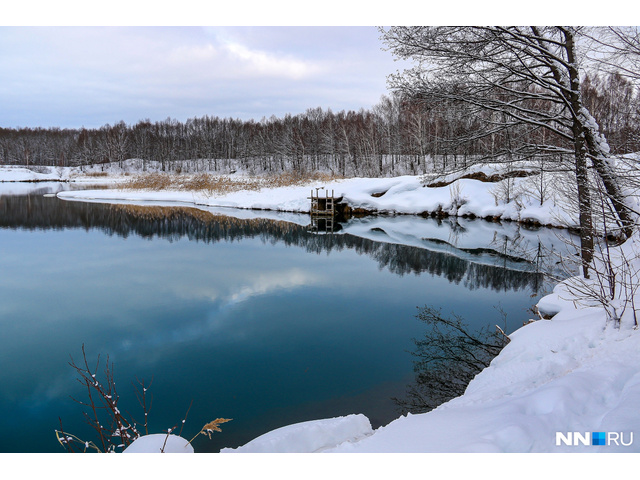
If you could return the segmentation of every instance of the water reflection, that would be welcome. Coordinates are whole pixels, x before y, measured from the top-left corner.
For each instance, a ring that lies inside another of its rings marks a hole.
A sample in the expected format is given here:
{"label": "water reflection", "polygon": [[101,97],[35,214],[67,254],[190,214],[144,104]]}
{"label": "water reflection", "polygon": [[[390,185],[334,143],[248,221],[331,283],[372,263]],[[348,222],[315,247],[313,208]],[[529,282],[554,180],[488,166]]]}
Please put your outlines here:
{"label": "water reflection", "polygon": [[[137,378],[154,379],[153,431],[161,431],[179,422],[193,399],[189,418],[199,425],[219,416],[235,419],[221,437],[196,440],[196,452],[238,446],[271,429],[295,422],[363,412],[376,428],[398,417],[392,398],[401,396],[414,374],[407,352],[424,332],[414,319],[415,305],[428,303],[454,310],[478,328],[494,317],[493,305],[502,301],[514,322],[523,321],[542,270],[515,251],[514,244],[528,254],[537,244],[537,236],[484,222],[447,223],[406,217],[353,219],[333,234],[318,235],[307,231],[309,217],[297,216],[299,224],[258,218],[240,219],[194,208],[172,208],[66,202],[44,195],[1,196],[0,204],[0,382],[1,430],[13,434],[0,440],[0,451],[60,451],[53,433],[61,416],[69,430],[81,435],[82,419],[68,396],[82,397],[66,362],[85,343],[90,356],[111,355],[118,379],[126,385]],[[135,409],[138,401],[122,386],[122,404]]]}
{"label": "water reflection", "polygon": [[500,330],[488,325],[473,329],[458,315],[443,315],[441,310],[428,305],[419,309],[416,317],[427,326],[424,336],[419,339],[414,339],[415,349],[411,353],[414,359],[415,381],[408,386],[404,397],[394,399],[402,414],[411,413],[425,413],[450,400],[463,394],[471,380],[490,364],[491,360],[497,356],[509,340],[505,332],[508,332],[506,314],[498,309],[504,323]]}
{"label": "water reflection", "polygon": [[544,274],[554,262],[555,257],[543,254],[542,240],[521,249],[522,235],[512,238],[493,232],[493,238],[486,247],[456,247],[457,240],[472,226],[432,219],[413,219],[418,222],[442,225],[450,229],[451,242],[435,238],[423,238],[419,246],[394,243],[382,238],[386,231],[379,227],[369,228],[368,235],[362,235],[356,228],[339,235],[318,235],[301,225],[261,218],[239,219],[194,208],[67,202],[46,196],[34,194],[22,196],[0,196],[0,228],[39,230],[55,229],[97,229],[109,235],[117,235],[125,238],[134,235],[145,238],[162,238],[171,242],[184,238],[197,242],[213,243],[251,238],[258,238],[267,243],[281,242],[288,246],[296,246],[317,254],[350,249],[375,260],[379,267],[399,275],[427,273],[445,278],[450,282],[463,285],[470,289],[489,288],[498,291],[517,290],[530,287],[537,294],[544,286]]}

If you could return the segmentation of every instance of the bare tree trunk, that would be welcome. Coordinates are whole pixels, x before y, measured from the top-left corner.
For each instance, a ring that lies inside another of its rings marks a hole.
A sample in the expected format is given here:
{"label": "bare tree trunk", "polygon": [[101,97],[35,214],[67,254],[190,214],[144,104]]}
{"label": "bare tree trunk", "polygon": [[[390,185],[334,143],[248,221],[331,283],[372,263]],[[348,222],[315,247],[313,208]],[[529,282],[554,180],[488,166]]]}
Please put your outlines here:
{"label": "bare tree trunk", "polygon": [[583,146],[576,142],[576,154],[575,165],[578,196],[579,220],[580,227],[579,231],[581,259],[582,263],[583,274],[585,278],[589,278],[589,270],[593,257],[594,242],[593,235],[593,227],[591,199],[589,185],[588,171],[586,163],[586,154]]}
{"label": "bare tree trunk", "polygon": [[567,94],[573,114],[572,130],[575,150],[575,165],[578,200],[582,267],[584,277],[589,279],[589,270],[593,257],[593,226],[591,198],[589,188],[589,180],[587,164],[587,148],[585,136],[587,129],[583,122],[579,75],[576,65],[574,37],[570,31],[563,30],[565,38],[565,48],[567,53],[568,69],[570,85],[569,93]]}
{"label": "bare tree trunk", "polygon": [[608,197],[618,217],[620,232],[625,238],[629,238],[632,234],[634,222],[630,214],[630,212],[624,200],[625,196],[621,191],[619,184],[614,174],[611,169],[607,159],[598,147],[593,131],[586,129],[585,134],[586,143],[592,163],[602,182]]}

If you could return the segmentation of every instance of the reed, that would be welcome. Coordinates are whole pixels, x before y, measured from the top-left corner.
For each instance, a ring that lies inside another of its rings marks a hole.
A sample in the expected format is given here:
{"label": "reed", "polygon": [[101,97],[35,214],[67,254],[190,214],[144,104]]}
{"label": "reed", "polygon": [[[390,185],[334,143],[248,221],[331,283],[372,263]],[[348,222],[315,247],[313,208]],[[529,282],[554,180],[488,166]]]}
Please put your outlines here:
{"label": "reed", "polygon": [[285,172],[277,174],[249,177],[236,177],[221,175],[212,175],[207,173],[189,174],[176,174],[150,173],[137,176],[122,184],[122,188],[133,190],[169,190],[202,192],[210,196],[227,194],[238,191],[258,191],[264,188],[277,188],[293,186],[302,186],[318,182],[325,183],[342,178],[335,175],[318,172],[307,173],[295,172]]}
{"label": "reed", "polygon": [[191,444],[199,434],[207,435],[210,440],[211,436],[214,432],[221,432],[220,424],[228,422],[233,419],[218,418],[204,425],[202,428],[188,443]]}

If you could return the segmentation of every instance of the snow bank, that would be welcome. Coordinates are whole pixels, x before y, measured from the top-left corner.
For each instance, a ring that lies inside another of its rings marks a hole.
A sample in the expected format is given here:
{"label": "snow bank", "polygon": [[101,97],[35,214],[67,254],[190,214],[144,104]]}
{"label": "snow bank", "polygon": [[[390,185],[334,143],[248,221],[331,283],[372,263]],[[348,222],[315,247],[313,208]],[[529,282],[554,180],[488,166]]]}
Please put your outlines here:
{"label": "snow bank", "polygon": [[544,225],[564,227],[577,225],[577,216],[564,211],[563,203],[556,199],[547,199],[541,206],[535,195],[526,193],[527,183],[532,181],[526,178],[511,179],[512,185],[508,188],[520,191],[518,196],[508,201],[501,200],[502,182],[490,183],[469,179],[461,179],[445,187],[430,188],[424,186],[420,176],[404,176],[392,178],[356,178],[331,181],[323,184],[311,183],[307,185],[239,191],[218,195],[207,195],[201,192],[167,190],[157,191],[120,189],[69,191],[58,193],[59,198],[70,200],[149,202],[171,202],[210,207],[224,207],[304,213],[309,212],[310,204],[308,198],[312,189],[319,188],[320,196],[325,191],[332,191],[353,209],[360,209],[381,214],[409,214],[414,215],[435,212],[444,212],[450,215],[500,218],[504,220],[523,221],[534,221]]}
{"label": "snow bank", "polygon": [[159,434],[150,434],[138,438],[128,447],[122,453],[194,453],[194,449],[186,439],[175,435]]}
{"label": "snow bank", "polygon": [[61,172],[52,167],[41,167],[36,171],[25,167],[13,166],[0,166],[0,182],[28,182],[51,181],[59,181],[62,177]]}
{"label": "snow bank", "polygon": [[373,432],[369,419],[361,414],[353,414],[349,416],[298,423],[280,428],[267,433],[238,448],[223,448],[220,453],[267,453],[271,452],[292,453],[304,453],[319,452],[325,449],[339,444],[355,442],[372,434]]}
{"label": "snow bank", "polygon": [[101,185],[114,185],[130,178],[128,169],[121,169],[114,165],[107,165],[106,171],[103,171],[104,165],[98,165],[74,167],[34,166],[28,167],[8,165],[0,165],[0,183],[17,182],[69,182],[82,184]]}

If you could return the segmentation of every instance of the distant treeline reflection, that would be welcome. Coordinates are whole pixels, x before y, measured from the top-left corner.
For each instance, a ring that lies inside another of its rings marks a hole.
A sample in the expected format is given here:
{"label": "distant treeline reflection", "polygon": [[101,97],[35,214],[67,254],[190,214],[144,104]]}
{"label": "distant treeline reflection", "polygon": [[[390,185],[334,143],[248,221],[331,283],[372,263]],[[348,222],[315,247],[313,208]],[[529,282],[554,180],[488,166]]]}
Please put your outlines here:
{"label": "distant treeline reflection", "polygon": [[155,237],[173,241],[184,238],[209,243],[240,240],[244,238],[260,238],[263,242],[273,244],[281,242],[288,246],[297,246],[313,253],[319,253],[352,249],[377,261],[379,266],[399,275],[429,273],[473,289],[482,287],[502,291],[530,288],[536,293],[543,287],[543,274],[533,268],[529,271],[511,269],[503,266],[481,264],[449,254],[411,246],[379,242],[349,234],[331,235],[319,235],[309,232],[305,227],[287,222],[264,219],[237,219],[200,210],[195,208],[100,204],[92,203],[62,201],[54,197],[33,194],[25,196],[0,196],[0,227],[14,229],[71,229],[100,230],[109,235],[116,235],[126,238],[133,235],[151,239]]}

